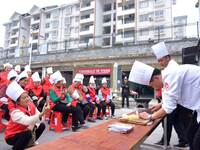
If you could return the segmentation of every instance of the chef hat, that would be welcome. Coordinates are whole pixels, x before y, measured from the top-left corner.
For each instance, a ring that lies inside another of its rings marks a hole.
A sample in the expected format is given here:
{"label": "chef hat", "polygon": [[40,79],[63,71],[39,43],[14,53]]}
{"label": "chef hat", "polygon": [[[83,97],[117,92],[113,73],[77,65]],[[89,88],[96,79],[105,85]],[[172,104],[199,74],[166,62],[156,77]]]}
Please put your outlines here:
{"label": "chef hat", "polygon": [[2,65],[4,66],[2,67],[7,68],[7,67],[12,68],[13,66],[13,65],[9,63],[6,63]]}
{"label": "chef hat", "polygon": [[15,71],[21,72],[21,68],[20,65],[16,65],[15,67]]}
{"label": "chef hat", "polygon": [[76,82],[74,81],[81,82],[82,84],[84,77],[84,75],[79,73],[77,73],[74,78],[73,81]]}
{"label": "chef hat", "polygon": [[9,72],[7,78],[9,80],[14,77],[17,77],[18,76],[17,72],[13,69],[10,71]]}
{"label": "chef hat", "polygon": [[66,80],[63,76],[63,83],[66,84]]}
{"label": "chef hat", "polygon": [[33,81],[35,82],[39,81],[40,83],[41,80],[38,72],[35,72],[32,76]]}
{"label": "chef hat", "polygon": [[47,69],[47,74],[52,74],[53,73],[53,69],[54,68],[50,67],[48,68]]}
{"label": "chef hat", "polygon": [[50,78],[50,82],[53,84],[55,84],[59,81],[63,80],[63,78],[60,72],[61,71],[57,71],[51,75]]}
{"label": "chef hat", "polygon": [[129,77],[129,81],[130,81],[140,84],[145,85],[149,85],[154,69],[154,68],[141,62],[137,61],[135,61],[132,67]]}
{"label": "chef hat", "polygon": [[89,83],[95,83],[95,80],[93,76],[91,76],[89,80]]}
{"label": "chef hat", "polygon": [[160,59],[165,56],[169,55],[169,54],[164,42],[159,42],[161,43],[158,43],[152,46],[151,48],[152,48],[157,59]]}
{"label": "chef hat", "polygon": [[31,72],[31,69],[29,65],[26,65],[25,68],[26,73],[27,72]]}
{"label": "chef hat", "polygon": [[17,100],[21,95],[21,94],[25,92],[21,87],[16,81],[13,81],[13,82],[9,84],[6,90],[6,95],[14,101],[18,101]]}
{"label": "chef hat", "polygon": [[28,78],[28,75],[26,71],[22,71],[24,72],[21,72],[18,76],[16,81],[18,82],[23,78]]}
{"label": "chef hat", "polygon": [[107,79],[104,77],[102,80],[102,84],[107,83]]}

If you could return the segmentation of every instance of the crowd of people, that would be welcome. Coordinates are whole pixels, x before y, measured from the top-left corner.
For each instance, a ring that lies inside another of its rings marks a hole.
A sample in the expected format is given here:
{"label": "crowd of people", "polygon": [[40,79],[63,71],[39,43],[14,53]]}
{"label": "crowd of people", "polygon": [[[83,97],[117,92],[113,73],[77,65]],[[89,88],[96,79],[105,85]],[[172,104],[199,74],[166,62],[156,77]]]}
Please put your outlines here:
{"label": "crowd of people", "polygon": [[[115,117],[115,105],[112,101],[113,97],[111,89],[107,85],[107,78],[102,78],[102,85],[98,91],[95,88],[95,80],[93,76],[91,76],[87,87],[83,83],[84,75],[77,73],[74,77],[71,85],[67,87],[65,78],[64,78],[59,70],[54,72],[52,67],[47,68],[45,77],[41,78],[38,72],[32,73],[30,66],[26,65],[22,71],[19,65],[14,67],[9,63],[4,64],[4,70],[0,74],[0,107],[4,112],[4,118],[9,121],[5,131],[5,140],[7,144],[12,145],[14,150],[22,150],[29,146],[34,145],[35,141],[39,138],[45,129],[45,125],[42,121],[42,118],[45,113],[51,111],[51,112],[56,111],[62,113],[62,123],[63,127],[67,127],[67,121],[70,114],[72,115],[72,131],[76,131],[80,128],[87,128],[87,121],[94,122],[98,119],[101,120]],[[111,107],[111,113],[108,117],[106,111],[107,107]],[[96,109],[97,109],[96,117],[93,116]]]}

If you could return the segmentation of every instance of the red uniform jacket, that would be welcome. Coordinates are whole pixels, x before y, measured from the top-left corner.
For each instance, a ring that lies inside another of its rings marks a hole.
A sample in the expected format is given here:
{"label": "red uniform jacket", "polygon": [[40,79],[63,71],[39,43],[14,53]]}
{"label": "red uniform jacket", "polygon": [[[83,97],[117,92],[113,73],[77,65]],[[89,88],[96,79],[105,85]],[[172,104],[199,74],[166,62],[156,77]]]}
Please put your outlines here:
{"label": "red uniform jacket", "polygon": [[110,89],[109,88],[101,87],[100,90],[105,101],[106,99],[107,101],[107,97],[110,93]]}
{"label": "red uniform jacket", "polygon": [[43,89],[41,85],[40,85],[37,87],[33,85],[29,88],[32,90],[35,95],[36,97],[37,95],[38,100],[41,96],[42,92]]}
{"label": "red uniform jacket", "polygon": [[[6,128],[5,135],[5,139],[6,139],[10,138],[14,136],[18,133],[19,133],[29,130],[28,127],[28,126],[20,124],[17,123],[12,121],[12,117],[9,121],[9,122]],[[35,115],[36,111],[36,109],[33,103],[31,102],[29,102],[28,106],[30,110],[29,111],[21,106],[20,105],[16,105],[15,109],[12,110],[18,109],[24,113],[25,114],[29,116],[31,116]]]}
{"label": "red uniform jacket", "polygon": [[88,90],[92,103],[93,102],[96,100],[96,91],[93,87],[89,86],[88,87],[87,86]]}
{"label": "red uniform jacket", "polygon": [[45,77],[43,80],[43,89],[46,95],[48,96],[49,94],[49,90],[52,85],[49,80],[49,78],[50,77],[46,76]]}

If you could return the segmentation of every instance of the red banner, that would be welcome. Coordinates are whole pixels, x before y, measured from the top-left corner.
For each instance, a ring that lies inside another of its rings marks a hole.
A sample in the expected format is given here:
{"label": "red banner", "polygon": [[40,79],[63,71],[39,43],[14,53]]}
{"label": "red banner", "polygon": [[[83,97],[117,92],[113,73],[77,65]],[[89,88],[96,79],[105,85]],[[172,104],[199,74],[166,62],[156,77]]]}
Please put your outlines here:
{"label": "red banner", "polygon": [[112,70],[111,68],[80,68],[79,70],[78,68],[76,72],[79,73],[83,74],[84,75],[110,75]]}

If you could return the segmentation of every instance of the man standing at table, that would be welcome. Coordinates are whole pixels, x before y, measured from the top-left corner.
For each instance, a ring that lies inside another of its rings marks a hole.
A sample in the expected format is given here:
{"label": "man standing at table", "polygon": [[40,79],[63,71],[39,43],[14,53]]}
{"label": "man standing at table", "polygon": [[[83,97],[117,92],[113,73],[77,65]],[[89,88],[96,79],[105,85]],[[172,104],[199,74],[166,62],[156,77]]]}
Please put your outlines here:
{"label": "man standing at table", "polygon": [[[183,107],[179,105],[177,105],[177,108],[171,113],[167,115],[167,144],[169,145],[170,140],[172,131],[172,127],[174,126],[174,128],[177,134],[179,139],[179,143],[173,146],[183,148],[188,146],[188,140],[187,142],[186,132],[188,125],[185,124],[191,120],[192,112],[192,111]],[[166,47],[164,42],[161,42],[152,46],[153,51],[160,66],[164,68],[163,72],[164,71],[176,69],[179,66],[177,62],[172,59]],[[155,144],[163,145],[164,143],[164,134],[162,138],[158,143]],[[159,108],[161,107],[161,103],[159,104],[153,108],[154,111]],[[185,114],[183,118],[182,115],[182,114]]]}
{"label": "man standing at table", "polygon": [[156,90],[162,88],[164,89],[163,96],[163,102],[161,108],[151,115],[145,112],[138,114],[143,119],[153,120],[164,116],[167,114],[169,114],[175,110],[178,104],[184,107],[196,111],[194,113],[188,129],[188,137],[189,145],[191,150],[200,150],[200,123],[199,125],[200,119],[200,101],[198,101],[200,94],[200,67],[192,65],[181,65],[175,69],[163,70],[161,75],[161,71],[152,67],[137,61],[135,61],[132,68],[129,78],[130,81],[135,82],[139,84],[148,85],[152,87]]}

